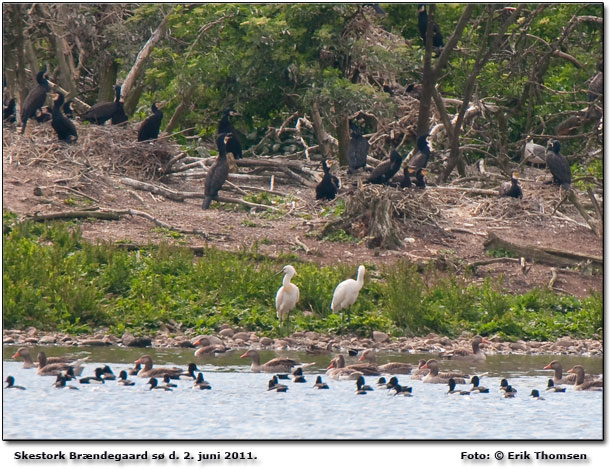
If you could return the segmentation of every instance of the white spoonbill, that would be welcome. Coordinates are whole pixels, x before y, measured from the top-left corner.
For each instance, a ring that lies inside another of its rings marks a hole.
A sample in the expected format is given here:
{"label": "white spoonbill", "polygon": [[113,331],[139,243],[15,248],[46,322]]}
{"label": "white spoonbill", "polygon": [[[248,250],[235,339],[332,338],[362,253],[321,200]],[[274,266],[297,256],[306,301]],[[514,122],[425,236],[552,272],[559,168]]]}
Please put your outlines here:
{"label": "white spoonbill", "polygon": [[291,282],[292,277],[297,274],[293,266],[289,265],[285,265],[280,273],[284,272],[282,287],[279,288],[276,295],[276,306],[277,316],[279,320],[281,329],[284,318],[288,318],[289,313],[296,305],[299,299],[299,288]]}
{"label": "white spoonbill", "polygon": [[[331,304],[331,309],[333,313],[337,313],[346,308],[348,312],[348,323],[350,320],[350,314],[349,309],[356,301],[363,285],[365,273],[365,267],[362,265],[358,266],[357,280],[350,278],[339,283],[334,292]],[[342,315],[342,322],[343,320],[343,313]]]}

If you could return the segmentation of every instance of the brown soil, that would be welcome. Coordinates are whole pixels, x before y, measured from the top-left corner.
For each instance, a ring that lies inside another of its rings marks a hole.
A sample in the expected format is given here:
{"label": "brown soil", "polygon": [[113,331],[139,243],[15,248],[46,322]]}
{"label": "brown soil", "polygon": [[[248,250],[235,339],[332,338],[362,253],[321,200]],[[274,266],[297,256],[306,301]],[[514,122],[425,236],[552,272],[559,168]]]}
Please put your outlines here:
{"label": "brown soil", "polygon": [[[120,181],[126,175],[179,191],[203,192],[203,180],[180,176],[163,183],[151,179],[150,164],[143,168],[141,158],[158,151],[159,144],[171,155],[180,152],[178,147],[165,143],[134,144],[137,123],[121,129],[78,125],[80,140],[75,146],[57,143],[51,127],[33,123],[24,136],[17,135],[14,129],[3,128],[3,208],[23,216],[73,210],[98,206],[106,209],[134,209],[146,212],[167,224],[184,229],[205,231],[209,236],[183,235],[178,238],[143,218],[126,216],[117,221],[81,221],[82,232],[86,239],[141,244],[165,242],[191,246],[213,246],[227,250],[236,250],[256,244],[260,252],[274,256],[283,253],[296,253],[302,260],[325,264],[393,263],[402,258],[419,263],[432,262],[461,269],[465,264],[490,258],[482,245],[487,233],[492,232],[512,242],[558,248],[598,256],[603,255],[603,242],[587,226],[576,210],[567,202],[560,207],[561,215],[549,216],[560,197],[559,188],[535,181],[546,173],[530,167],[521,170],[524,200],[503,199],[429,187],[424,190],[388,188],[397,204],[407,207],[399,224],[405,243],[399,250],[368,249],[365,242],[331,242],[320,240],[319,231],[332,216],[324,216],[325,208],[334,209],[335,202],[315,202],[313,187],[277,183],[274,189],[292,195],[277,203],[283,214],[250,213],[235,205],[213,203],[209,211],[200,210],[201,199],[189,199],[179,202],[128,187]],[[551,277],[551,265],[535,264],[525,276],[517,263],[501,263],[478,267],[473,278],[477,282],[488,276],[503,277],[504,285],[509,291],[520,292],[547,285]],[[559,269],[554,287],[557,291],[583,297],[593,290],[602,291],[603,275],[587,266]],[[341,173],[343,190],[338,195],[345,197],[357,189],[354,177]],[[302,162],[314,172],[320,171],[318,163]],[[220,192],[222,196],[243,197],[239,193]],[[492,179],[487,188],[497,187],[499,179]],[[578,192],[580,201],[587,201],[586,194]],[[239,173],[247,173],[251,168],[240,168]]]}

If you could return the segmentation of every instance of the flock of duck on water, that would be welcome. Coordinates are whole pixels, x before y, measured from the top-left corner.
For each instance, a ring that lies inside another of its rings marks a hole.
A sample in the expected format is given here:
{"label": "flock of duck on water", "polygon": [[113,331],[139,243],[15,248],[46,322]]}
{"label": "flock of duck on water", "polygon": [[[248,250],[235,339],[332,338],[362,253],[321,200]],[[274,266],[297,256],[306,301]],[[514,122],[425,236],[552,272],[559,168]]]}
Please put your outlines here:
{"label": "flock of duck on water", "polygon": [[[144,355],[135,361],[134,368],[121,370],[117,377],[108,365],[97,367],[93,376],[78,378],[83,371],[86,358],[75,359],[68,357],[47,357],[43,351],[38,353],[38,364],[33,361],[28,347],[20,347],[12,357],[24,359],[24,368],[36,368],[39,375],[56,377],[53,387],[77,390],[76,386],[68,383],[73,380],[83,385],[104,384],[108,381],[114,381],[123,386],[136,386],[135,382],[128,377],[148,378],[149,390],[171,391],[179,386],[171,381],[191,380],[193,389],[211,390],[212,386],[205,379],[195,363],[190,363],[186,370],[179,367],[153,367],[152,357]],[[378,388],[386,389],[396,395],[413,396],[413,388],[399,383],[397,375],[407,375],[413,380],[420,380],[424,383],[447,384],[449,388],[446,394],[465,395],[480,393],[489,393],[489,388],[480,385],[480,377],[487,373],[472,376],[459,372],[439,370],[439,361],[435,358],[427,360],[421,359],[416,367],[404,362],[391,362],[377,365],[375,350],[367,349],[360,353],[359,363],[347,364],[344,355],[338,354],[331,361],[326,372],[327,377],[338,380],[355,380],[357,394],[365,394],[374,388],[365,383],[365,376],[379,376],[376,384]],[[267,391],[286,392],[289,387],[279,381],[290,380],[295,383],[307,383],[303,369],[314,364],[300,362],[291,358],[277,357],[261,365],[258,350],[250,349],[241,355],[241,359],[251,359],[251,372],[273,373],[268,383]],[[547,380],[546,392],[565,392],[566,388],[559,385],[573,385],[574,391],[602,391],[603,381],[598,377],[586,375],[583,365],[574,365],[564,376],[561,362],[553,360],[543,368],[554,371],[553,377]],[[480,344],[489,342],[477,334],[472,340],[472,350],[457,348],[451,351],[440,354],[438,358],[444,360],[465,360],[473,362],[485,362],[486,356],[480,349]],[[514,398],[518,391],[503,377],[499,389],[506,398]],[[17,385],[13,376],[7,376],[5,389],[15,389],[26,390],[24,386]],[[318,374],[313,385],[313,389],[330,389]],[[535,399],[543,399],[536,388],[528,395]],[[457,389],[457,384],[466,384],[471,383],[470,389]],[[392,375],[388,380],[384,375]]]}

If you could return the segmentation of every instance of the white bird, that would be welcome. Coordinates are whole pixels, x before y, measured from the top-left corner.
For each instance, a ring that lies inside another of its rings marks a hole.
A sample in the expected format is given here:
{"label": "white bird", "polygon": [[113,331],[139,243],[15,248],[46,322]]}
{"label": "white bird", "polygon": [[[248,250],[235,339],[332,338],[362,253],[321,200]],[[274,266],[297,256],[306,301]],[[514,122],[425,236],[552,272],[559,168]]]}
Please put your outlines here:
{"label": "white bird", "polygon": [[363,285],[365,272],[365,267],[362,265],[358,266],[357,280],[350,278],[339,283],[334,292],[331,304],[331,309],[334,314],[344,309],[348,309],[348,322],[349,320],[349,309],[356,301]]}
{"label": "white bird", "polygon": [[281,329],[284,318],[287,318],[289,313],[296,305],[299,299],[299,295],[300,295],[298,287],[291,282],[292,277],[296,275],[296,271],[292,265],[285,265],[280,273],[284,272],[284,276],[282,286],[278,290],[276,296],[276,306],[277,316],[279,320]]}

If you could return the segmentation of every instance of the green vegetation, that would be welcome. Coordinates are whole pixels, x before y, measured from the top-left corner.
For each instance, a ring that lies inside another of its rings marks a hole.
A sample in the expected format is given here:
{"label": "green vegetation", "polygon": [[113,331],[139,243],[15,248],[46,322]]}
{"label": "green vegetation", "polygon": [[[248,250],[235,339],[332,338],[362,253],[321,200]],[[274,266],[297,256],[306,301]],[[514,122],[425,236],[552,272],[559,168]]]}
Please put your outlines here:
{"label": "green vegetation", "polygon": [[[302,292],[298,308],[291,316],[292,328],[335,333],[340,325],[340,316],[330,313],[330,303],[335,286],[341,281],[356,274],[356,265],[321,266],[299,262],[291,255],[272,260],[251,250],[232,253],[209,249],[198,259],[188,249],[161,244],[136,253],[118,249],[108,243],[94,244],[83,241],[78,226],[64,223],[45,224],[27,222],[14,224],[3,239],[3,328],[35,326],[42,329],[72,332],[88,332],[107,325],[114,333],[154,331],[170,319],[201,332],[214,332],[221,324],[229,324],[274,335],[278,333],[273,298],[281,282],[281,276],[275,274],[286,264],[293,263],[298,273],[294,280]],[[455,336],[466,330],[485,335],[500,334],[503,338],[547,340],[561,336],[586,337],[601,333],[603,324],[603,302],[601,294],[595,293],[584,299],[557,295],[549,291],[535,289],[521,295],[512,295],[502,290],[501,281],[486,280],[481,286],[456,276],[440,276],[434,271],[420,273],[415,266],[406,262],[400,262],[377,271],[375,265],[367,265],[368,278],[358,300],[352,309],[351,331],[364,336],[374,330],[386,331],[395,335],[437,333]],[[4,213],[5,226],[14,218]],[[303,311],[314,312],[314,317],[304,317]]]}

